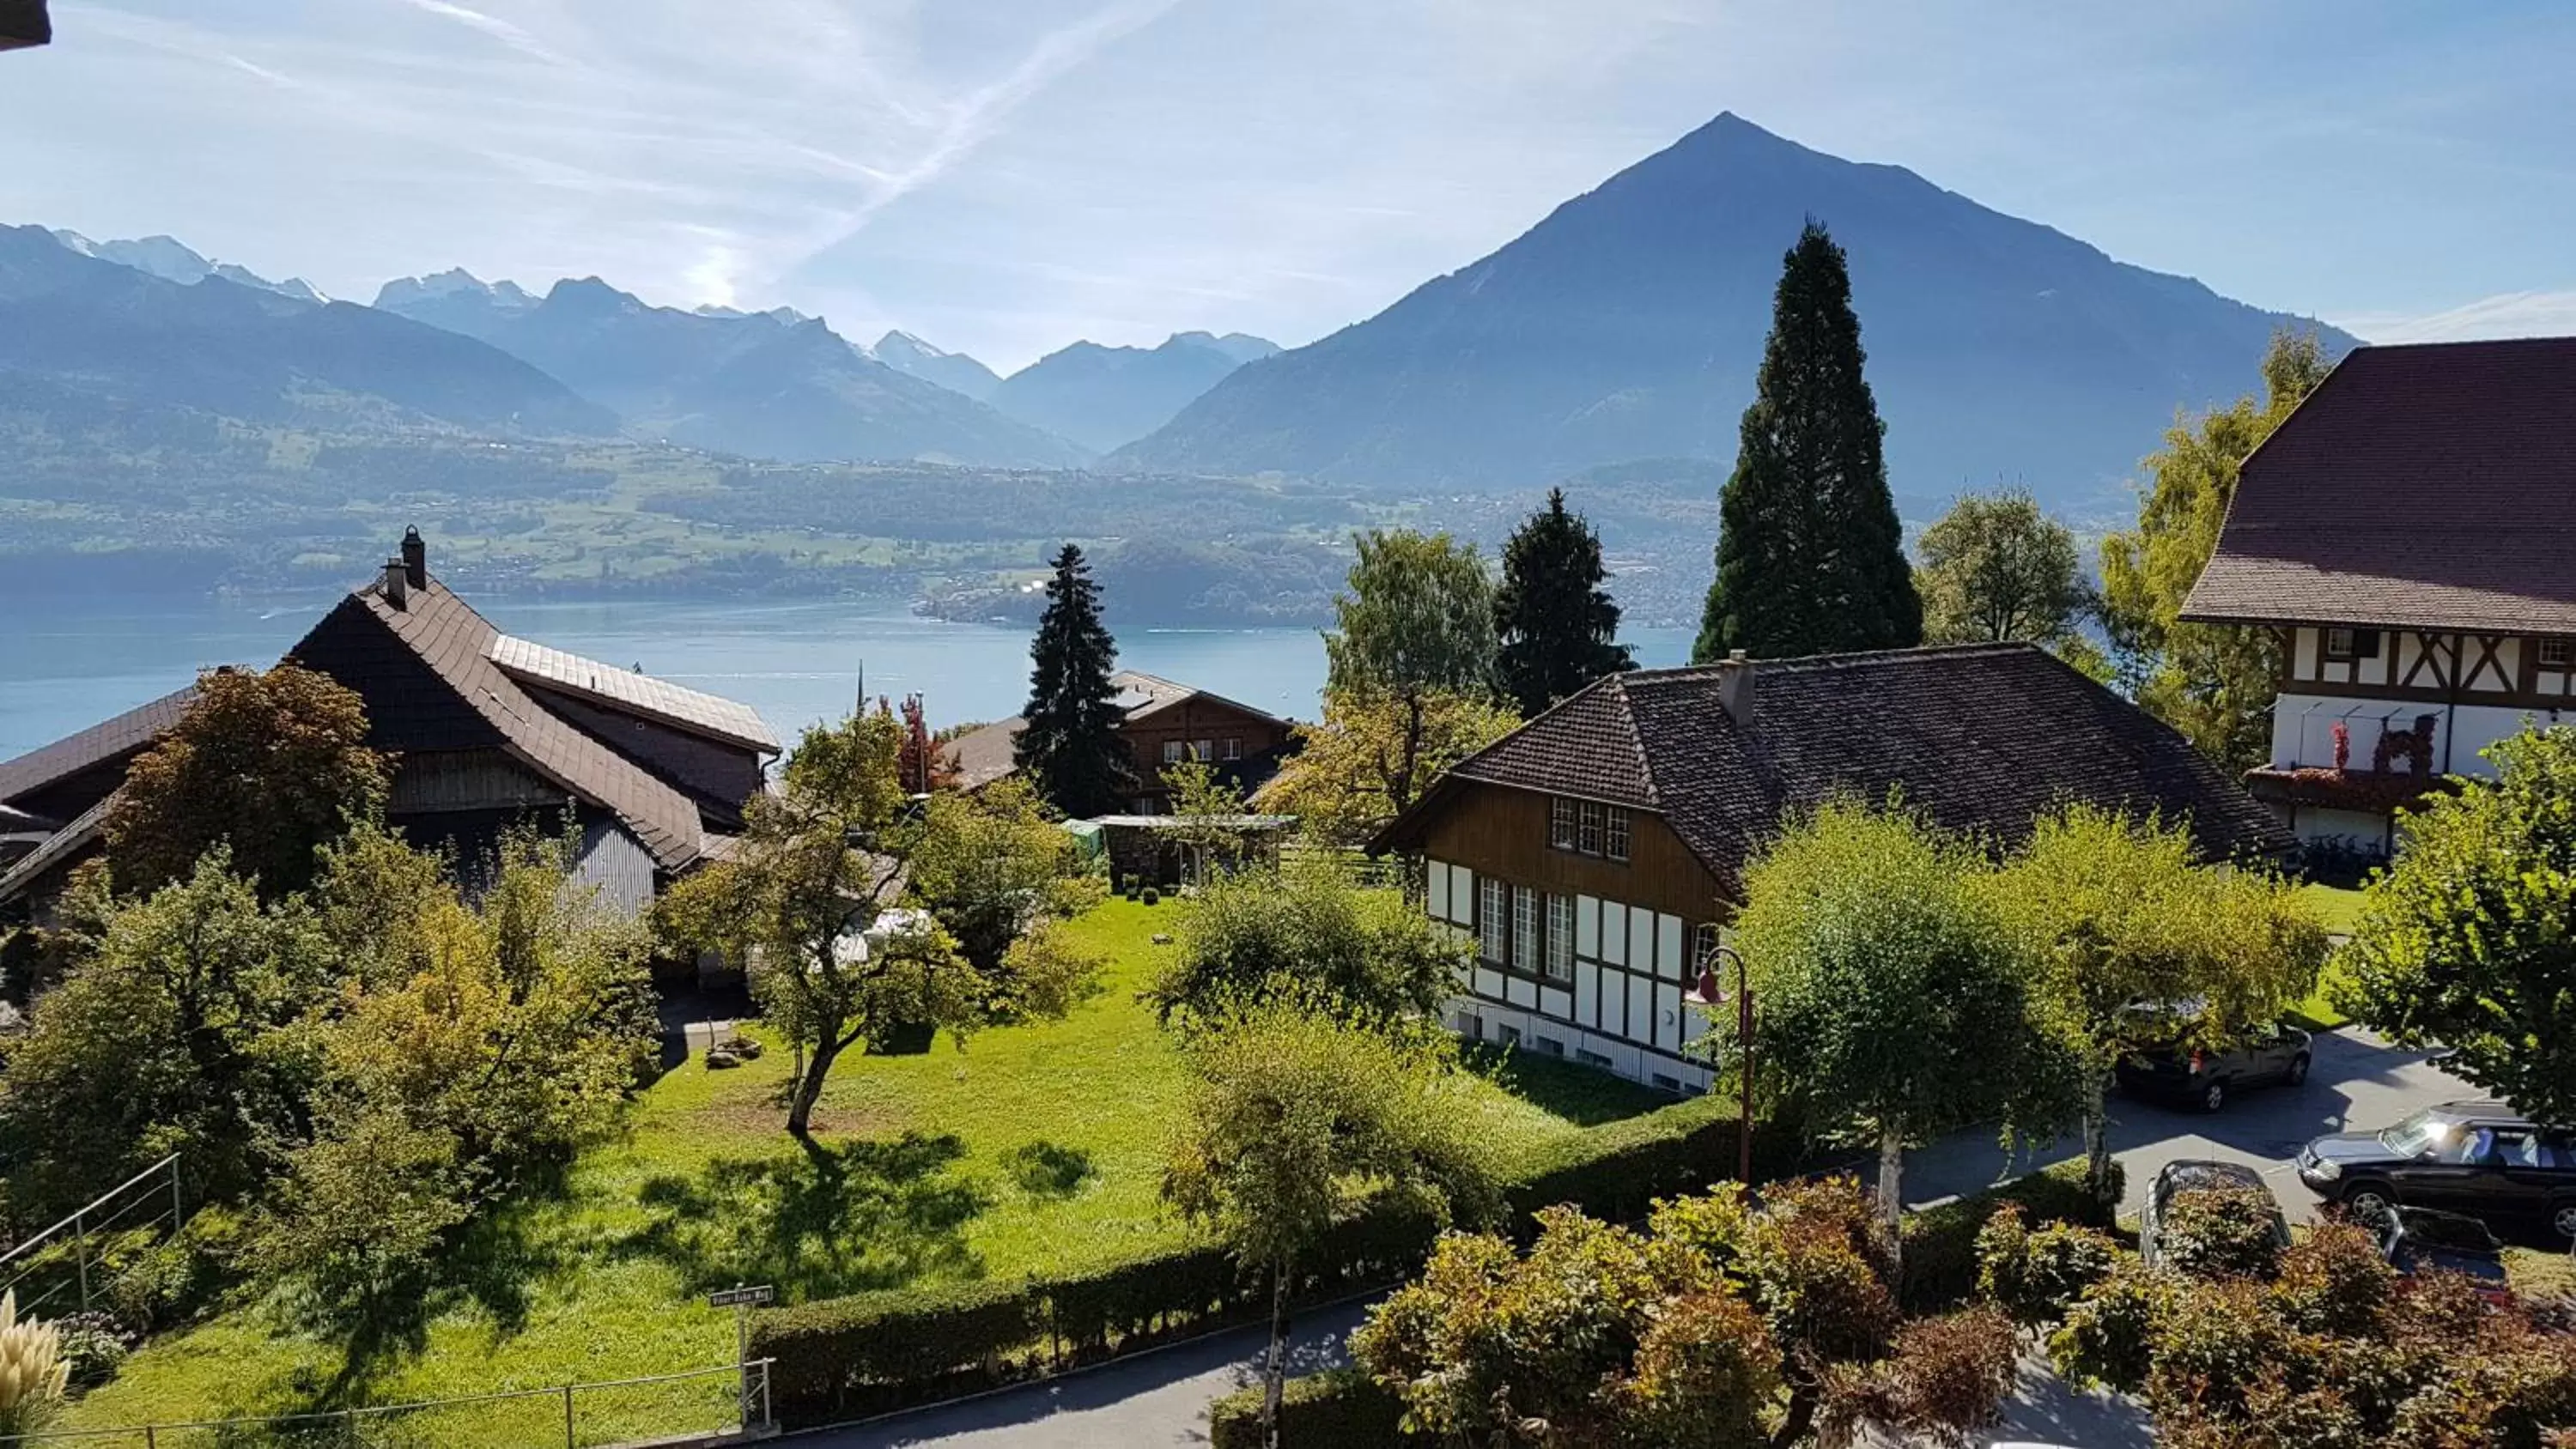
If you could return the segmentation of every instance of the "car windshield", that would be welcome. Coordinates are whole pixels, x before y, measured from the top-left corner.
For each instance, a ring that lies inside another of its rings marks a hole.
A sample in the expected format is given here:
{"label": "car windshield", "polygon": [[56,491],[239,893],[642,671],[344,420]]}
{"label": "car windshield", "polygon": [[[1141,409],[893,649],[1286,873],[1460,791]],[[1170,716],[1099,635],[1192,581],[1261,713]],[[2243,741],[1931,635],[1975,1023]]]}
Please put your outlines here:
{"label": "car windshield", "polygon": [[2414,1115],[2380,1133],[2379,1140],[2389,1151],[2403,1157],[2413,1158],[2427,1154],[2443,1145],[2459,1125],[2428,1110]]}

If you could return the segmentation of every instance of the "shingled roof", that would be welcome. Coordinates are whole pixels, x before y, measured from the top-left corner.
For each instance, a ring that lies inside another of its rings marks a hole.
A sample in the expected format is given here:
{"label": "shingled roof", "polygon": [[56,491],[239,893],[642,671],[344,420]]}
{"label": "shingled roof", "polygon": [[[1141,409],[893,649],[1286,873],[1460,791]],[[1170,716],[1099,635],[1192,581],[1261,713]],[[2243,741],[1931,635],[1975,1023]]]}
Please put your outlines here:
{"label": "shingled roof", "polygon": [[2231,859],[2284,852],[2295,843],[2273,814],[2169,727],[2035,645],[1996,643],[1753,662],[1753,728],[1741,726],[1719,700],[1722,667],[1638,671],[1603,678],[1451,770],[1376,841],[1374,849],[1409,849],[1450,796],[1470,781],[1594,799],[1658,813],[1731,894],[1748,859],[1787,813],[1846,793],[1879,800],[1894,791],[1942,827],[2009,843],[2024,836],[2036,815],[2069,799],[2186,820],[2206,857]]}
{"label": "shingled roof", "polygon": [[433,577],[393,600],[382,581],[351,592],[286,657],[322,669],[370,698],[370,745],[395,752],[496,747],[571,795],[615,814],[664,871],[695,863],[702,851],[701,821],[696,806],[683,794],[543,707],[492,659],[501,632]]}
{"label": "shingled roof", "polygon": [[2215,553],[2187,600],[2182,617],[2216,622],[2345,625],[2518,633],[2576,633],[2576,571],[2566,563],[2576,545],[2576,337],[2358,348],[2246,461]]}
{"label": "shingled roof", "polygon": [[87,729],[0,764],[0,804],[6,804],[89,769],[141,752],[174,726],[196,697],[195,687],[190,685],[113,717]]}
{"label": "shingled roof", "polygon": [[[953,739],[946,748],[961,788],[974,790],[1016,771],[1016,740],[1026,726],[1025,718],[1017,715],[984,726]],[[1199,688],[1138,671],[1120,670],[1109,676],[1122,722],[1131,724],[1170,706],[1194,699],[1207,699],[1256,716],[1277,719],[1268,712]]]}
{"label": "shingled roof", "polygon": [[781,744],[756,711],[746,704],[687,688],[629,669],[621,668],[515,636],[496,635],[487,653],[498,667],[522,683],[560,691],[626,714],[650,719],[723,742],[766,753],[778,753]]}

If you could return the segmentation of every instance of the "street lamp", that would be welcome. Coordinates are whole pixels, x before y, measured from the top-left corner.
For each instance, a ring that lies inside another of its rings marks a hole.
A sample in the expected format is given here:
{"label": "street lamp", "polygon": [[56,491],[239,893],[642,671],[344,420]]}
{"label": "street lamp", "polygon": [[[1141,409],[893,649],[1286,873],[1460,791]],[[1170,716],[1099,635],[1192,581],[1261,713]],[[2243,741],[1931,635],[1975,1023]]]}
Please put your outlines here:
{"label": "street lamp", "polygon": [[[1741,953],[1722,943],[1715,943],[1703,957],[1695,988],[1684,995],[1685,1002],[1711,1011],[1733,1001],[1738,1011],[1739,1076],[1741,1103],[1738,1143],[1738,1180],[1750,1188],[1752,1171],[1754,1039],[1754,994],[1749,983],[1747,963]],[[1721,958],[1732,961],[1736,975],[1736,989],[1731,995],[1724,990],[1716,962]]]}

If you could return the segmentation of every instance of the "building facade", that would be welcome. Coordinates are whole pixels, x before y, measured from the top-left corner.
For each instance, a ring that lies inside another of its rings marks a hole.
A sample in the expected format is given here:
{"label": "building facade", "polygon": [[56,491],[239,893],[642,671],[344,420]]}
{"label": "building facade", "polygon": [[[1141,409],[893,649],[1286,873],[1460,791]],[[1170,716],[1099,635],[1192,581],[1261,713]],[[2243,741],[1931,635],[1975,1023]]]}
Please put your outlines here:
{"label": "building facade", "polygon": [[2184,607],[2185,620],[2267,628],[2279,643],[2269,759],[2246,776],[2250,790],[2274,807],[2317,860],[2385,858],[2396,846],[2394,816],[2451,777],[2490,774],[2483,750],[2528,726],[2576,719],[2576,412],[2576,338],[2359,348],[2245,462],[2217,548]]}
{"label": "building facade", "polygon": [[1371,845],[1422,859],[1426,910],[1475,946],[1447,1015],[1458,1034],[1574,1060],[1675,1091],[1705,1090],[1712,1073],[1698,1046],[1709,1028],[1703,1009],[1685,1000],[1742,897],[1741,872],[1785,817],[1840,796],[1903,800],[1939,826],[2007,845],[2026,835],[2035,817],[2069,798],[2187,822],[2205,858],[2276,858],[2293,848],[2289,833],[2255,800],[2169,728],[2040,649],[1986,644],[1611,675],[1450,770]]}
{"label": "building facade", "polygon": [[[1120,671],[1110,676],[1121,715],[1118,729],[1129,750],[1133,782],[1129,810],[1139,816],[1169,814],[1172,796],[1164,778],[1166,770],[1185,761],[1204,761],[1247,797],[1274,773],[1294,727],[1291,721],[1192,686],[1136,671]],[[948,745],[949,757],[961,788],[974,790],[1016,772],[1015,745],[1026,721],[1016,716],[969,732]]]}

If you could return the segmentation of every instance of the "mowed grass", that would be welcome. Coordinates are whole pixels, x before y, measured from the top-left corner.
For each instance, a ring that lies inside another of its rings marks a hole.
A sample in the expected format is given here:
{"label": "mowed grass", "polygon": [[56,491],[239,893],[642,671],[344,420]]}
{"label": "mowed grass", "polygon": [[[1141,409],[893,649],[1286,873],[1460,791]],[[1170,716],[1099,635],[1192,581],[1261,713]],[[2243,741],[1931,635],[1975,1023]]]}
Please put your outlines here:
{"label": "mowed grass", "polygon": [[[1116,1259],[1188,1233],[1157,1201],[1163,1149],[1188,1097],[1185,1063],[1136,993],[1150,978],[1177,908],[1113,900],[1069,928],[1111,961],[1099,992],[1061,1021],[996,1028],[915,1056],[847,1056],[834,1067],[808,1148],[785,1136],[780,1096],[791,1071],[788,1051],[772,1038],[758,1062],[714,1072],[693,1058],[642,1093],[620,1138],[586,1153],[560,1191],[509,1206],[477,1232],[407,1331],[372,1346],[296,1327],[289,1303],[255,1302],[137,1352],[117,1379],[74,1406],[67,1427],[91,1428],[408,1401],[683,1372],[731,1363],[733,1315],[703,1306],[704,1291],[741,1282],[771,1282],[788,1301],[922,1282],[1018,1276]],[[1665,1104],[1669,1097],[1568,1064],[1529,1057],[1478,1058],[1479,1110],[1501,1163],[1542,1140]],[[729,1377],[584,1394],[576,1402],[581,1442],[595,1444],[716,1427],[730,1417]],[[439,1445],[517,1445],[563,1435],[561,1399],[449,1410],[419,1427]]]}
{"label": "mowed grass", "polygon": [[2311,882],[2298,887],[2299,900],[2314,912],[2330,933],[2348,937],[2357,927],[2364,897],[2363,891]]}

